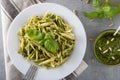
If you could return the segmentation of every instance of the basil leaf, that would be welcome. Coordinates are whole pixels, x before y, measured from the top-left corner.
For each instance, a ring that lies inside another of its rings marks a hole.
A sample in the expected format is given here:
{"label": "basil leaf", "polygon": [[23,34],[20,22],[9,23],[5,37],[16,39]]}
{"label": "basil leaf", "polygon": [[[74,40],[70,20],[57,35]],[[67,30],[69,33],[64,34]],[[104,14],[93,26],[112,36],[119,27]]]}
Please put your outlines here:
{"label": "basil leaf", "polygon": [[119,4],[115,6],[114,5],[113,9],[116,14],[119,14],[120,12],[120,4]]}
{"label": "basil leaf", "polygon": [[84,16],[88,17],[89,18],[94,18],[98,17],[98,12],[84,12]]}
{"label": "basil leaf", "polygon": [[110,3],[109,2],[105,2],[102,6],[103,11],[105,12],[109,12],[110,11],[112,7]]}
{"label": "basil leaf", "polygon": [[98,12],[98,18],[103,18],[104,16],[104,12],[100,9],[96,11]]}
{"label": "basil leaf", "polygon": [[58,50],[59,47],[57,42],[56,41],[52,39],[49,39],[45,41],[44,45],[47,50],[54,53]]}
{"label": "basil leaf", "polygon": [[92,6],[96,8],[98,8],[101,2],[101,0],[92,0]]}
{"label": "basil leaf", "polygon": [[104,14],[107,18],[111,18],[117,14],[116,11],[117,9],[118,11],[117,7],[112,6],[109,2],[105,2],[102,7]]}
{"label": "basil leaf", "polygon": [[39,41],[43,39],[44,37],[40,31],[38,30],[33,29],[29,29],[28,31],[27,29],[27,35],[33,40]]}

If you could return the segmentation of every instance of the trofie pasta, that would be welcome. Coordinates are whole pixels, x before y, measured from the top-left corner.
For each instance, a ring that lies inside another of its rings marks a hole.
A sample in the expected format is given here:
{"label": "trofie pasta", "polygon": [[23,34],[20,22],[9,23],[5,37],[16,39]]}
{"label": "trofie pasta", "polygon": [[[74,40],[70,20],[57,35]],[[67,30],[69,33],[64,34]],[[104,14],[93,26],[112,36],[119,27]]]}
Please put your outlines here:
{"label": "trofie pasta", "polygon": [[35,63],[40,66],[43,66],[47,68],[52,68],[58,66],[59,66],[67,60],[70,56],[74,46],[75,41],[75,37],[73,33],[72,32],[72,28],[67,22],[62,19],[63,18],[52,13],[48,12],[49,13],[46,13],[42,16],[34,16],[30,17],[27,21],[23,26],[23,27],[19,29],[17,33],[19,41],[19,44],[18,53],[22,54],[26,59],[31,61]]}

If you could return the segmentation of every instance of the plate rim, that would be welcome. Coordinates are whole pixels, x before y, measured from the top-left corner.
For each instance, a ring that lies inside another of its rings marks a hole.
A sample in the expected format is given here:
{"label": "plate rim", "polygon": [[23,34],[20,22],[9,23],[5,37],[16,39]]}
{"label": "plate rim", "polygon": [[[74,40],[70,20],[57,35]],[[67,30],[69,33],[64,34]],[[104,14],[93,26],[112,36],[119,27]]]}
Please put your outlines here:
{"label": "plate rim", "polygon": [[[64,6],[56,3],[50,3],[49,1],[48,3],[39,3],[39,4],[35,4],[28,7],[20,12],[14,19],[10,25],[8,30],[8,33],[7,33],[7,51],[8,51],[9,56],[11,55],[8,49],[10,48],[8,47],[8,42],[10,42],[8,41],[9,33],[10,33],[10,31],[12,28],[14,22],[14,23],[17,17],[19,17],[22,13],[24,13],[24,11],[28,10],[29,9],[32,7],[36,6],[36,5],[41,5],[41,4],[43,5],[43,4],[47,5],[47,4],[56,5],[66,9],[65,8],[71,12],[73,12],[71,10]],[[73,70],[74,71],[80,64],[82,62],[84,56],[85,56],[86,48],[87,48],[87,36],[86,36],[86,32],[84,27],[81,21],[74,13],[74,16],[76,16],[77,19],[80,21],[80,23],[84,31],[83,31],[85,36],[84,36],[85,38],[84,38],[85,39],[85,48],[84,51],[81,52],[83,53],[83,57],[81,58],[82,59],[81,61],[79,61],[79,65],[78,66],[76,66],[76,68]],[[14,61],[11,59],[11,61],[20,72],[24,74],[22,71],[20,71],[20,69],[18,69],[18,67],[15,65]],[[68,74],[63,77],[68,76],[71,73]],[[10,57],[11,58],[11,57]],[[72,73],[72,72],[71,72]]]}

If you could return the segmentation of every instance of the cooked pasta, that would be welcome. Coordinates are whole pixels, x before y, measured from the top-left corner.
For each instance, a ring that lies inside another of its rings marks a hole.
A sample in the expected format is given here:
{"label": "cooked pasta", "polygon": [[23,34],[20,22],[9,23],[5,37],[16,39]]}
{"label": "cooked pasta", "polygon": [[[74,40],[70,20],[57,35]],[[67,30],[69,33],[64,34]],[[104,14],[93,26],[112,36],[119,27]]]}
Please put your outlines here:
{"label": "cooked pasta", "polygon": [[[19,41],[19,44],[18,53],[23,55],[26,59],[35,63],[40,66],[43,66],[47,68],[52,68],[58,66],[59,66],[67,60],[70,56],[72,52],[74,45],[75,41],[75,37],[73,33],[72,32],[72,28],[66,21],[62,19],[62,17],[56,15],[48,12],[49,13],[46,13],[42,16],[33,16],[29,18],[23,26],[23,27],[19,29],[17,33]],[[48,40],[48,41],[53,40],[53,43],[55,43],[55,45],[51,43],[50,45],[46,43],[46,45],[44,40],[47,40],[45,39],[43,40],[46,34],[48,36],[49,34],[50,32],[50,34],[49,38],[53,38]],[[33,36],[31,37],[32,36],[28,34],[28,30],[29,31],[31,30],[30,34],[32,33]],[[51,47],[50,50],[52,51],[47,50],[47,45],[49,49],[49,47]],[[34,37],[35,33],[37,35]],[[42,35],[44,36],[42,36],[40,40],[40,37]]]}

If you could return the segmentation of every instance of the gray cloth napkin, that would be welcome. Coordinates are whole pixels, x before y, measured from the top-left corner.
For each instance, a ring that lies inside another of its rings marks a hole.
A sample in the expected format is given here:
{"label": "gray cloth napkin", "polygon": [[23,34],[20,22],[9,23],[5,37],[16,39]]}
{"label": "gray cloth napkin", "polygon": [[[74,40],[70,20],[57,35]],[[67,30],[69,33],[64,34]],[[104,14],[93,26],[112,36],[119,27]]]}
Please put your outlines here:
{"label": "gray cloth napkin", "polygon": [[[9,28],[9,26],[12,21],[17,15],[17,14],[27,7],[31,5],[36,4],[42,1],[36,0],[2,0],[1,3],[1,8],[2,22],[3,38],[4,45],[3,43],[4,49],[5,64],[6,74],[6,80],[22,80],[23,76],[24,76],[21,72],[17,70],[13,64],[12,65],[11,60],[7,52],[7,47],[6,43],[7,37],[7,32]],[[86,69],[88,65],[83,61],[82,61],[78,68],[72,73],[68,76],[63,79],[64,80],[73,80],[73,79],[78,77],[80,74],[81,73]]]}

